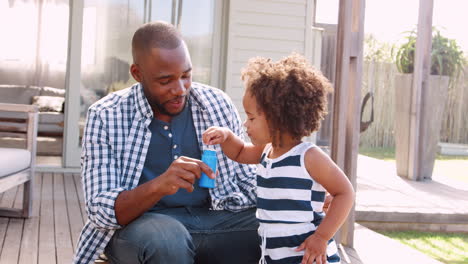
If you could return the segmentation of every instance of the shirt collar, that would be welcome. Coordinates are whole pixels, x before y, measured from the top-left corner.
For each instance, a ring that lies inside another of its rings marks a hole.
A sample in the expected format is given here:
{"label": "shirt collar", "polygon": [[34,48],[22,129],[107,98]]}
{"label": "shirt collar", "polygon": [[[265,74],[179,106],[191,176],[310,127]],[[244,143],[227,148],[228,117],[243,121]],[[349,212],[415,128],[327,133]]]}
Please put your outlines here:
{"label": "shirt collar", "polygon": [[207,111],[209,102],[208,102],[205,100],[203,100],[204,97],[202,93],[201,95],[201,90],[198,89],[199,85],[198,87],[199,84],[195,82],[192,82],[192,84],[190,92],[190,97],[191,101],[192,109],[197,108],[204,112]]}
{"label": "shirt collar", "polygon": [[135,92],[136,106],[137,115],[138,113],[139,115],[140,120],[141,119],[145,118],[152,119],[153,117],[153,112],[151,107],[144,93],[142,84],[138,83],[134,85]]}

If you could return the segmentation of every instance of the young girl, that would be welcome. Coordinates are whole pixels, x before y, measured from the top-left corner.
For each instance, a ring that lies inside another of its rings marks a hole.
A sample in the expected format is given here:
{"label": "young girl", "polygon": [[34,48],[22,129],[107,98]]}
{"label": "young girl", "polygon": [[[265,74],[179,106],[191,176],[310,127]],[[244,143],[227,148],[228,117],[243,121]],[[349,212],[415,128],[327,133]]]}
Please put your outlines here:
{"label": "young girl", "polygon": [[[258,164],[257,177],[257,217],[260,223],[259,234],[262,239],[262,254],[261,263],[339,263],[340,259],[337,251],[337,247],[332,237],[345,220],[354,201],[354,192],[351,184],[343,172],[328,156],[312,143],[302,142],[302,138],[317,130],[321,121],[326,113],[327,93],[331,91],[331,85],[323,75],[309,66],[304,58],[297,54],[293,54],[275,63],[265,58],[252,58],[242,73],[246,88],[243,103],[247,116],[245,126],[252,143],[245,143],[228,129],[221,127],[211,127],[203,133],[203,142],[208,145],[220,144],[224,153],[231,159],[241,163]],[[327,191],[334,197],[326,216],[323,212],[324,197]]]}

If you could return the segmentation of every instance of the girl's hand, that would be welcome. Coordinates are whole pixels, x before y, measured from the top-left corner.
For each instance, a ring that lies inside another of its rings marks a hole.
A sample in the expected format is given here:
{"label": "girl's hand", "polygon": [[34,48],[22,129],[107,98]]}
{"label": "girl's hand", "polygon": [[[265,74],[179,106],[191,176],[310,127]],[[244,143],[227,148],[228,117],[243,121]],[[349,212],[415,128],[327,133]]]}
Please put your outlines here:
{"label": "girl's hand", "polygon": [[304,250],[304,255],[301,264],[311,264],[315,262],[317,264],[327,264],[327,257],[326,253],[328,241],[317,234],[314,233],[305,240],[295,251],[300,251]]}
{"label": "girl's hand", "polygon": [[202,134],[203,143],[207,145],[211,145],[220,144],[224,143],[232,132],[229,129],[221,127],[216,127],[214,126],[209,128]]}

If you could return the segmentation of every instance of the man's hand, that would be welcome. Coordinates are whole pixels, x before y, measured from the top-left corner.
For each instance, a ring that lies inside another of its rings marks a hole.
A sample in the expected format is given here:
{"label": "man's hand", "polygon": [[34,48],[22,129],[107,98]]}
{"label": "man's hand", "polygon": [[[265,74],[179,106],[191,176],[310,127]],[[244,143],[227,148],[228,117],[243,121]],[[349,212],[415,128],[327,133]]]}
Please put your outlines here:
{"label": "man's hand", "polygon": [[152,180],[136,187],[131,190],[121,192],[118,196],[115,203],[115,209],[117,221],[121,225],[126,225],[144,213],[165,196],[174,194],[181,188],[185,189],[189,192],[193,192],[195,179],[200,177],[202,171],[206,173],[210,178],[214,178],[215,174],[206,164],[199,160],[186,157],[180,157],[172,163],[168,169],[164,173]]}
{"label": "man's hand", "polygon": [[163,196],[175,194],[181,187],[191,193],[194,189],[193,183],[194,185],[196,178],[200,178],[201,173],[202,171],[207,174],[211,178],[215,178],[215,174],[208,165],[199,160],[187,157],[182,156],[173,162],[167,170],[162,174],[154,179],[154,186],[158,186],[157,187],[159,191]]}
{"label": "man's hand", "polygon": [[204,132],[202,137],[204,144],[209,145],[213,145],[220,144],[224,143],[232,132],[228,129],[223,127],[218,127],[214,126],[209,128]]}

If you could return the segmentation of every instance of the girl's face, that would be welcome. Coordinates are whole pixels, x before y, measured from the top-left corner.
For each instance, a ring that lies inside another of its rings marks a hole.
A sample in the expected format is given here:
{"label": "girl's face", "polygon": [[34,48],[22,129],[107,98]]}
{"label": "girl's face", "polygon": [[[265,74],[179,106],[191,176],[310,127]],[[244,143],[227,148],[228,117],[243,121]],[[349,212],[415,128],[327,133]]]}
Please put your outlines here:
{"label": "girl's face", "polygon": [[243,97],[243,105],[247,115],[247,118],[243,125],[246,127],[247,133],[251,140],[254,145],[264,145],[271,142],[271,138],[267,122],[264,114],[258,111],[257,104],[255,98],[247,90]]}

